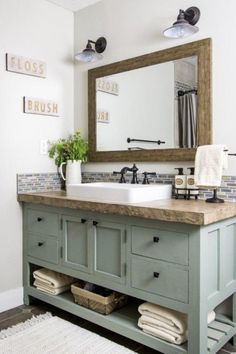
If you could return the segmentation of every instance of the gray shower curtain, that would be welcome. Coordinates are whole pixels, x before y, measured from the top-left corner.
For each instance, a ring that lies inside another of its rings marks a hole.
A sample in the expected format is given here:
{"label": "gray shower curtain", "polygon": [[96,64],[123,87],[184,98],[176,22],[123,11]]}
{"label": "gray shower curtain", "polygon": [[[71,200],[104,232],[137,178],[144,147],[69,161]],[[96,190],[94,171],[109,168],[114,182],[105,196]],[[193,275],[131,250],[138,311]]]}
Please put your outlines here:
{"label": "gray shower curtain", "polygon": [[179,139],[179,148],[190,148],[197,147],[197,94],[193,93],[187,93],[178,97],[178,117]]}

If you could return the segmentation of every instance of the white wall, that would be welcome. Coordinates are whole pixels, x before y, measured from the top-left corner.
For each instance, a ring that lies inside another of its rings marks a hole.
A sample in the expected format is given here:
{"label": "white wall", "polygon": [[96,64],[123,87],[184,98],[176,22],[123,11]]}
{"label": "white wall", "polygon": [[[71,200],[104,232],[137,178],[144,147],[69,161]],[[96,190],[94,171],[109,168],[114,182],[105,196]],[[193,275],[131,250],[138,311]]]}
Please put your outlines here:
{"label": "white wall", "polygon": [[[201,17],[197,25],[200,29],[199,33],[185,39],[169,39],[162,36],[162,31],[174,22],[180,8],[184,10],[193,5],[189,0],[168,0],[164,1],[148,0],[104,0],[76,13],[75,24],[75,51],[79,51],[85,47],[88,39],[96,40],[99,36],[105,36],[109,44],[104,54],[104,58],[99,64],[77,64],[75,75],[75,93],[76,97],[75,112],[75,124],[87,132],[87,70],[98,65],[102,65],[189,42],[209,37],[213,38],[213,139],[213,143],[227,143],[230,152],[236,152],[235,134],[236,130],[235,107],[235,93],[236,71],[235,65],[236,59],[236,48],[234,44],[236,1],[232,0],[227,1],[227,17],[221,16],[225,11],[225,3],[221,1],[216,2],[212,0],[196,0],[193,4],[201,9]],[[189,163],[177,163],[167,164],[163,163],[149,164],[138,163],[140,167],[155,169],[159,172],[174,172],[173,168],[181,165],[188,166]],[[95,171],[114,170],[114,164],[104,164],[100,164],[89,164],[85,166],[86,170]],[[236,159],[232,157],[229,164],[228,175],[236,175]],[[115,164],[117,169],[124,164]]]}
{"label": "white wall", "polygon": [[[8,306],[16,306],[21,299],[22,273],[22,224],[21,209],[16,200],[16,173],[39,172],[56,172],[55,164],[46,156],[39,155],[40,138],[53,140],[66,135],[73,130],[73,105],[74,101],[73,80],[73,30],[74,24],[73,13],[52,4],[44,0],[39,1],[25,0],[8,0],[0,2],[0,83],[0,146],[1,172],[0,189],[1,193],[0,204],[0,222],[1,226],[0,245],[0,312]],[[47,65],[47,78],[45,79],[8,72],[5,69],[5,56],[7,52],[45,61]],[[23,95],[46,99],[59,101],[62,113],[60,118],[23,114]],[[4,303],[7,298],[9,303]],[[16,289],[11,293],[10,289]],[[15,291],[19,288],[19,292]]]}

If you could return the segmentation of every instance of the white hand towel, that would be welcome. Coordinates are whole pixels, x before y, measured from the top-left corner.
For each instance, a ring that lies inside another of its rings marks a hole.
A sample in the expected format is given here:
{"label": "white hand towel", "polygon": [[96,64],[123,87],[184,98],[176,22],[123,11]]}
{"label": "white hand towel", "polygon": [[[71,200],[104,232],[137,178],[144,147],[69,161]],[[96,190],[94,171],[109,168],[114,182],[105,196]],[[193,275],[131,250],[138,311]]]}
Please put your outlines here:
{"label": "white hand towel", "polygon": [[39,280],[49,286],[54,287],[52,288],[57,288],[68,285],[73,284],[71,283],[75,282],[75,279],[67,275],[62,274],[45,268],[41,268],[33,272],[33,277],[37,280]]}
{"label": "white hand towel", "polygon": [[205,145],[197,148],[195,160],[195,185],[200,186],[218,187],[221,185],[222,173],[223,169],[227,169],[228,154],[224,151],[227,150],[226,145]]}
{"label": "white hand towel", "polygon": [[53,288],[53,287],[42,284],[40,281],[35,280],[33,284],[39,290],[44,292],[48,294],[55,295],[61,294],[62,293],[70,289],[70,285],[63,286],[58,288]]}
{"label": "white hand towel", "polygon": [[147,302],[142,304],[141,304],[138,309],[139,313],[146,316],[154,319],[162,323],[162,328],[167,328],[173,332],[173,333],[182,334],[187,330],[187,315],[183,313],[170,309],[154,304],[152,304]]}

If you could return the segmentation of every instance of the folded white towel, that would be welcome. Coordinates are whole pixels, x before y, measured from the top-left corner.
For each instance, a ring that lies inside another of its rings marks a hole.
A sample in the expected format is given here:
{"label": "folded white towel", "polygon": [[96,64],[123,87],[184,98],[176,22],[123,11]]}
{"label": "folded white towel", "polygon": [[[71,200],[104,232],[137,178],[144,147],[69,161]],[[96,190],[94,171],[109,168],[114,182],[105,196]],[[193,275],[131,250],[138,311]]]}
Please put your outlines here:
{"label": "folded white towel", "polygon": [[55,288],[59,288],[64,286],[69,285],[76,281],[75,279],[67,275],[62,274],[45,268],[41,268],[33,272],[33,276],[35,279],[40,281],[46,285]]}
{"label": "folded white towel", "polygon": [[66,291],[69,290],[71,285],[66,285],[61,287],[55,288],[54,288],[50,286],[45,285],[45,284],[40,282],[40,281],[35,280],[33,284],[37,289],[49,294],[53,295],[57,295]]}
{"label": "folded white towel", "polygon": [[187,330],[182,333],[177,333],[171,329],[172,328],[161,321],[160,321],[149,316],[142,315],[139,319],[138,322],[138,326],[141,328],[147,333],[151,334],[160,338],[176,344],[180,344],[186,341],[187,339]]}
{"label": "folded white towel", "polygon": [[158,322],[155,323],[161,323],[162,327],[174,332],[180,334],[184,333],[187,329],[187,315],[183,313],[170,309],[154,304],[146,302],[146,303],[141,304],[138,309],[138,310],[140,314],[154,319]]}
{"label": "folded white towel", "polygon": [[224,150],[228,150],[225,145],[205,145],[197,148],[195,160],[195,184],[198,186],[203,186],[218,187],[221,185],[222,173],[223,169],[227,169],[228,161],[228,153]]}
{"label": "folded white towel", "polygon": [[57,295],[66,291],[70,289],[70,285],[63,286],[58,288],[54,288],[50,286],[45,285],[45,284],[40,282],[40,281],[35,280],[33,284],[39,290],[52,295]]}
{"label": "folded white towel", "polygon": [[138,325],[142,328],[144,332],[148,334],[159,338],[169,342],[175,344],[179,345],[187,341],[187,334],[186,332],[182,334],[174,333],[176,332],[166,331],[162,330],[156,327],[152,327],[152,326],[146,324],[142,324],[138,323]]}
{"label": "folded white towel", "polygon": [[[187,339],[187,315],[183,313],[170,309],[154,304],[153,304],[147,302],[140,305],[138,309],[139,313],[142,315],[138,321],[138,326],[145,332],[172,343],[176,344],[180,344],[184,343]],[[207,321],[208,324],[214,321],[216,312],[212,311],[208,314]]]}

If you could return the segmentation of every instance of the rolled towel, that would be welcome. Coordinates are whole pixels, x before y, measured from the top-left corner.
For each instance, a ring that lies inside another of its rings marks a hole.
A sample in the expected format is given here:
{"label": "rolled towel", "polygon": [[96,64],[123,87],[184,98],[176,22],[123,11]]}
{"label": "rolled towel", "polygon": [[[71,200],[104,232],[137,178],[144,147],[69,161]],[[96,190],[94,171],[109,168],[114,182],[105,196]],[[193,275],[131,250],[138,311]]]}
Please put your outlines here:
{"label": "rolled towel", "polygon": [[221,184],[222,175],[223,169],[227,169],[228,161],[228,155],[226,151],[227,149],[225,145],[206,145],[202,146],[198,146],[195,159],[195,184],[198,186],[202,186],[219,187]]}
{"label": "rolled towel", "polygon": [[146,302],[146,303],[141,304],[138,309],[138,310],[140,314],[153,319],[157,322],[155,323],[162,326],[161,327],[165,328],[173,332],[173,333],[182,334],[187,330],[187,315],[183,313],[170,309],[154,304]]}
{"label": "rolled towel", "polygon": [[187,330],[183,333],[178,333],[165,329],[159,327],[155,327],[148,323],[150,323],[151,322],[146,322],[145,319],[146,316],[141,316],[138,321],[138,325],[144,332],[148,334],[159,338],[169,342],[175,344],[179,345],[183,343],[187,340]]}
{"label": "rolled towel", "polygon": [[45,268],[41,268],[33,272],[33,276],[35,280],[39,280],[40,282],[46,284],[44,285],[50,286],[54,288],[59,288],[64,286],[69,285],[76,281],[73,277],[56,272]]}
{"label": "rolled towel", "polygon": [[39,290],[44,292],[48,294],[55,295],[61,294],[62,293],[70,289],[70,285],[63,286],[58,288],[54,288],[50,286],[45,285],[45,284],[40,282],[40,281],[35,280],[33,284]]}
{"label": "rolled towel", "polygon": [[208,324],[212,323],[215,319],[216,315],[215,311],[212,310],[212,311],[208,313],[207,321],[207,325]]}

